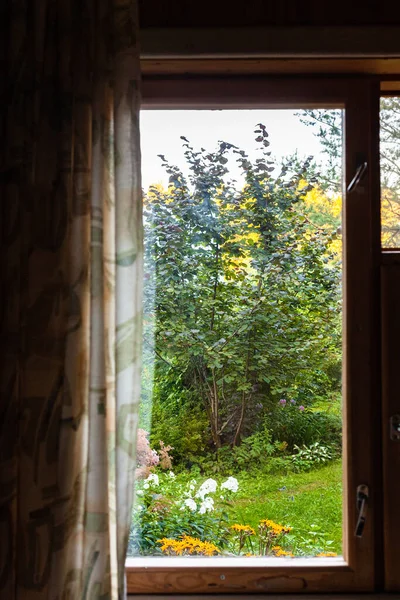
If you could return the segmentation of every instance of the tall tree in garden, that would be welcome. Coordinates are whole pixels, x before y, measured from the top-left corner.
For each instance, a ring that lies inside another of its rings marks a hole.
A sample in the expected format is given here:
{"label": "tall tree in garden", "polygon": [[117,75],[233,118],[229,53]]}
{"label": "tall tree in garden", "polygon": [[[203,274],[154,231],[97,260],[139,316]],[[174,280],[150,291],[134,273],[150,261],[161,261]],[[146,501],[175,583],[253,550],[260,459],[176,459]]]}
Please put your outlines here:
{"label": "tall tree in garden", "polygon": [[[187,178],[161,155],[170,183],[168,190],[153,186],[145,196],[146,273],[145,306],[148,344],[155,355],[158,369],[173,387],[178,383],[200,401],[207,415],[213,447],[218,448],[225,444],[239,445],[242,436],[250,434],[257,412],[270,401],[284,395],[311,399],[328,381],[326,365],[340,354],[340,261],[331,244],[336,232],[314,222],[305,199],[315,183],[309,176],[311,157],[295,170],[293,161],[287,161],[275,176],[276,165],[270,156],[267,130],[261,123],[255,131],[261,157],[252,163],[244,151],[226,142],[220,142],[217,151],[194,150],[186,138],[182,138],[190,174]],[[241,189],[227,178],[229,157],[235,158],[246,179]]]}
{"label": "tall tree in garden", "polygon": [[[400,247],[400,97],[382,97],[380,108],[380,144],[381,166],[381,194],[382,242],[385,247]],[[320,140],[327,158],[327,162],[321,171],[320,181],[326,188],[338,191],[341,185],[342,127],[342,114],[340,110],[335,111],[317,110],[305,110],[299,115],[303,123],[314,128],[315,133]]]}

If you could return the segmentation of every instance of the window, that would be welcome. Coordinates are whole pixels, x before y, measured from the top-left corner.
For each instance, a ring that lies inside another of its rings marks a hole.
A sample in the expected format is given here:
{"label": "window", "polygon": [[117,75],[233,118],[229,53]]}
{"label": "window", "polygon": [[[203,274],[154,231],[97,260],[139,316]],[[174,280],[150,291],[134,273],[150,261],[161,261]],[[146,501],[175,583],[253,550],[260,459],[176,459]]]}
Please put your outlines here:
{"label": "window", "polygon": [[380,154],[381,158],[380,162],[381,184],[381,238],[382,248],[386,250],[390,249],[392,250],[400,248],[400,210],[399,206],[400,200],[399,196],[400,188],[400,153],[398,148],[399,144],[400,128],[400,96],[387,93],[381,96],[380,103]]}
{"label": "window", "polygon": [[[234,558],[189,558],[190,562],[178,557],[142,557],[127,561],[128,590],[135,593],[276,592],[366,591],[375,589],[380,573],[380,466],[380,436],[379,369],[379,187],[377,145],[378,91],[376,82],[363,78],[356,80],[332,80],[318,79],[293,81],[250,78],[244,79],[156,79],[144,81],[144,108],[294,108],[298,109],[313,108],[340,109],[344,111],[344,168],[347,191],[343,206],[343,296],[344,304],[343,327],[343,395],[344,411],[343,483],[344,489],[343,512],[343,558],[332,559],[316,558],[294,558],[290,560],[264,557],[247,558],[239,562]],[[359,521],[365,498],[363,494],[368,496],[366,521],[361,526]],[[365,174],[361,171],[365,162],[368,166]]]}

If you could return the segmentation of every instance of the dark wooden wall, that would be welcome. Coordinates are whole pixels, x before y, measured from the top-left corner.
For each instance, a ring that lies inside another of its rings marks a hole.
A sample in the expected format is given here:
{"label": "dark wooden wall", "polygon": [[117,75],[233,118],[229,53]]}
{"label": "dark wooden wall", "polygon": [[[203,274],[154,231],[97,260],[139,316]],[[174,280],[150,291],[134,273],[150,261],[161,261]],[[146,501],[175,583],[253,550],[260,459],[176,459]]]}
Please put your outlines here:
{"label": "dark wooden wall", "polygon": [[139,0],[141,28],[156,27],[227,27],[284,26],[356,26],[400,25],[400,0],[338,0],[329,3],[324,0],[171,0]]}

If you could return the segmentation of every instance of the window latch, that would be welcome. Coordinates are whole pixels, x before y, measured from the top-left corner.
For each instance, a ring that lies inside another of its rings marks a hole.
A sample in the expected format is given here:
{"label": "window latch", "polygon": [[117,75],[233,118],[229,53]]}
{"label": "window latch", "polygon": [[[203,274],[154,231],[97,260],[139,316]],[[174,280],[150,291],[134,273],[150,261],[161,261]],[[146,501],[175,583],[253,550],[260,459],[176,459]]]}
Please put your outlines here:
{"label": "window latch", "polygon": [[354,176],[347,188],[347,192],[349,193],[355,190],[361,181],[367,169],[368,165],[367,161],[363,161],[358,167]]}
{"label": "window latch", "polygon": [[355,536],[360,538],[362,537],[366,520],[368,505],[369,493],[369,489],[367,485],[362,484],[357,487],[356,497],[357,511],[358,514],[356,527],[355,532]]}
{"label": "window latch", "polygon": [[393,441],[400,441],[400,414],[395,414],[390,417],[390,439]]}

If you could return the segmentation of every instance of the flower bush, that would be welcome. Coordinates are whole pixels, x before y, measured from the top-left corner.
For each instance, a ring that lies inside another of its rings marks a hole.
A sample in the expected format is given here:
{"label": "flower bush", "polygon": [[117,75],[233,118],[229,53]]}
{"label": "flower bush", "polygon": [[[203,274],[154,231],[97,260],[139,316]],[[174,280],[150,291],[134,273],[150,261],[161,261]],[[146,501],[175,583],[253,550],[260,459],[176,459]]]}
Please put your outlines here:
{"label": "flower bush", "polygon": [[231,477],[219,484],[215,479],[209,478],[199,484],[194,478],[183,482],[170,473],[150,473],[146,479],[137,481],[136,494],[139,500],[134,507],[133,514],[133,525],[130,543],[130,552],[136,554],[156,554],[164,551],[159,546],[158,540],[183,540],[183,536],[193,537],[203,542],[213,540],[219,548],[226,548],[229,543],[229,532],[228,509],[232,504],[232,499],[238,488],[237,478]]}
{"label": "flower bush", "polygon": [[149,433],[139,427],[137,435],[136,456],[137,466],[135,474],[136,479],[144,478],[148,476],[152,467],[154,467],[158,465],[160,461],[157,451],[151,449],[148,439]]}
{"label": "flower bush", "polygon": [[238,480],[232,476],[221,482],[209,477],[200,484],[194,479],[179,482],[172,471],[168,473],[150,473],[146,479],[137,482],[136,494],[140,501],[135,506],[133,514],[134,527],[130,542],[130,552],[136,554],[197,555],[212,556],[217,554],[236,555],[252,555],[293,556],[290,551],[279,546],[285,536],[292,529],[267,519],[260,520],[257,531],[248,524],[230,524],[228,510],[232,505],[232,501],[239,488]]}
{"label": "flower bush", "polygon": [[[274,500],[270,500],[272,518],[264,518],[259,511],[254,521],[247,507],[243,512],[241,503],[243,498],[250,498],[249,494],[265,495],[265,474],[254,470],[240,474],[240,483],[235,476],[201,479],[199,472],[193,469],[191,473],[178,473],[162,470],[160,463],[146,467],[148,476],[136,479],[136,501],[133,512],[133,525],[129,542],[129,554],[184,556],[188,555],[207,556],[218,554],[229,556],[262,556],[277,557],[310,556],[334,556],[338,546],[326,531],[323,523],[296,523],[295,532],[292,527],[276,520],[276,514],[284,516],[285,512],[274,509]],[[276,493],[269,487],[272,494],[282,494],[280,502],[295,501],[290,488],[290,479],[298,476],[288,475],[288,487],[279,482]],[[156,463],[154,452],[150,451],[146,434],[143,430],[144,457]]]}
{"label": "flower bush", "polygon": [[246,544],[247,538],[256,534],[255,530],[251,526],[247,525],[235,524],[230,527],[232,532],[238,534],[238,554],[241,555],[242,551]]}
{"label": "flower bush", "polygon": [[212,556],[219,553],[219,549],[211,542],[204,542],[196,538],[190,536],[184,535],[178,540],[165,538],[157,541],[161,546],[161,551],[165,554],[172,556],[196,555],[205,556]]}
{"label": "flower bush", "polygon": [[291,527],[285,527],[272,521],[268,519],[262,519],[259,524],[259,555],[268,555],[272,553],[272,548],[277,547],[277,542],[281,541],[283,537],[291,531]]}
{"label": "flower bush", "polygon": [[293,553],[289,551],[284,550],[281,546],[273,546],[272,549],[272,553],[277,557],[294,557]]}

